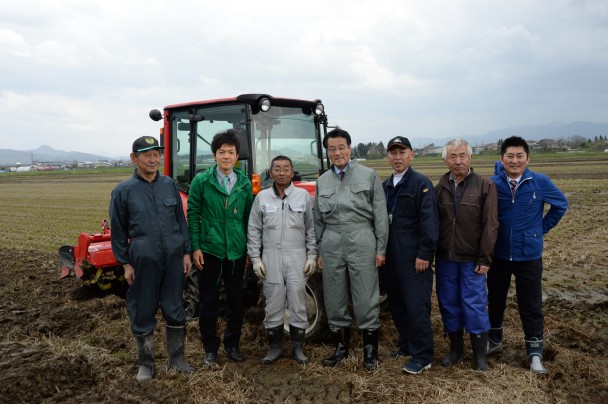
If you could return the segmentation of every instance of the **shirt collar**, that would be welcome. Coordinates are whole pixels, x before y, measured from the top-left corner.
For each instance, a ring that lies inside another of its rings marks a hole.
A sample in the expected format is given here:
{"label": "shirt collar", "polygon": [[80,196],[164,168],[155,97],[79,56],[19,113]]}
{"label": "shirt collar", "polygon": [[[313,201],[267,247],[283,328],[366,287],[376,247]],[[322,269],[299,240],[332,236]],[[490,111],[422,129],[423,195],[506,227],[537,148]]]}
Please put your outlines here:
{"label": "shirt collar", "polygon": [[218,169],[220,168],[216,168],[216,176],[220,185],[223,181],[223,177],[228,177],[228,181],[232,184],[235,184],[236,180],[236,174],[233,170],[230,174],[227,175],[221,172],[222,171]]}
{"label": "shirt collar", "polygon": [[[284,190],[285,194],[285,198],[289,195],[294,187],[293,182],[290,182],[290,185]],[[277,190],[275,183],[273,182],[272,188],[276,196],[280,198],[280,196]]]}
{"label": "shirt collar", "polygon": [[[449,174],[449,181],[451,182],[455,182],[455,179],[453,177],[451,171]],[[471,169],[469,166],[469,170],[468,172],[465,176],[461,182],[463,182],[466,178],[468,176],[471,174]]]}
{"label": "shirt collar", "polygon": [[334,164],[333,168],[335,173],[338,174],[342,171],[346,173],[349,168],[350,164],[350,162],[342,169],[337,168]]}

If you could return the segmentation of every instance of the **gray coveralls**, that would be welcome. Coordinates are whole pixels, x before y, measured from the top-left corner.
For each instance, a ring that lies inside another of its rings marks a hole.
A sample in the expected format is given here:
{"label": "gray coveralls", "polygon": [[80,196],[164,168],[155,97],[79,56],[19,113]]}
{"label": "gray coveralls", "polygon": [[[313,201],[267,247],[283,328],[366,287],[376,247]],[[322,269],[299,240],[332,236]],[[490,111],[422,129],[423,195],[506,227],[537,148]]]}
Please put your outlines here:
{"label": "gray coveralls", "polygon": [[379,286],[378,271],[374,264],[376,255],[385,255],[388,232],[388,220],[386,204],[381,182],[373,169],[359,165],[356,160],[351,160],[342,182],[332,168],[318,178],[314,211],[316,237],[319,242],[319,251],[323,265],[322,273],[323,277],[325,303],[329,326],[332,332],[351,327],[352,321],[348,308],[348,289],[349,283],[355,320],[359,328],[373,330],[379,328]]}
{"label": "gray coveralls", "polygon": [[266,303],[264,325],[267,330],[283,325],[286,305],[286,300],[290,311],[289,324],[302,330],[308,327],[306,308],[306,293],[305,288],[307,279],[303,272],[308,254],[317,254],[317,249],[314,228],[311,197],[306,190],[295,187],[292,183],[285,191],[285,199],[280,198],[273,187],[263,190],[256,197],[253,203],[248,224],[248,234],[247,251],[251,258],[261,257],[267,272],[263,287]]}

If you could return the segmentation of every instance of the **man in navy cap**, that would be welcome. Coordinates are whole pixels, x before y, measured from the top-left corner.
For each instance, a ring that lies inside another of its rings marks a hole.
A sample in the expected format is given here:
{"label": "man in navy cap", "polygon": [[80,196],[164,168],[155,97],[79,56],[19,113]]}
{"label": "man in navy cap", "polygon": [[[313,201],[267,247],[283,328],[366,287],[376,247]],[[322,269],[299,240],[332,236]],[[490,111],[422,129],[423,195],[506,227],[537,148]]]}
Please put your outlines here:
{"label": "man in navy cap", "polygon": [[126,298],[126,305],[130,320],[131,331],[135,338],[139,363],[139,369],[136,379],[140,382],[154,377],[153,331],[156,325],[156,315],[159,305],[166,324],[166,339],[169,367],[188,374],[194,370],[184,361],[185,325],[186,316],[184,311],[182,294],[184,278],[191,270],[191,246],[180,195],[172,178],[158,174],[162,147],[154,137],[144,136],[134,141],[130,158],[136,168],[133,176],[117,185],[112,192],[110,210],[112,235],[111,240],[112,249],[116,259],[124,268],[126,281],[130,285]]}
{"label": "man in navy cap", "polygon": [[412,357],[404,366],[403,371],[412,374],[417,374],[431,367],[434,350],[433,338],[430,318],[433,277],[431,266],[438,235],[438,215],[433,185],[429,179],[411,168],[410,163],[415,156],[408,138],[397,136],[388,141],[387,156],[393,170],[392,176],[382,183],[385,194],[389,220],[389,234],[386,258],[386,274],[385,282],[390,310],[399,335],[398,350],[389,353],[389,358]]}

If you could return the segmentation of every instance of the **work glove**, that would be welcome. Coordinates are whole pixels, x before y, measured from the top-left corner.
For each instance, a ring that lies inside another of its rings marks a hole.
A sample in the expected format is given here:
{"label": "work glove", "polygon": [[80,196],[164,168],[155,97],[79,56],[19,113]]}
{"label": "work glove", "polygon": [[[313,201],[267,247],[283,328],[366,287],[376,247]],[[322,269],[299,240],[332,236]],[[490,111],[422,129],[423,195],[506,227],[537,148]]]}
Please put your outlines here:
{"label": "work glove", "polygon": [[310,254],[312,255],[307,255],[307,260],[304,269],[304,273],[306,277],[308,277],[312,275],[316,272],[316,265],[317,255],[314,255]]}
{"label": "work glove", "polygon": [[259,257],[254,257],[256,258],[251,258],[251,259],[253,266],[253,270],[256,275],[259,279],[264,280],[266,275],[266,270],[261,258]]}

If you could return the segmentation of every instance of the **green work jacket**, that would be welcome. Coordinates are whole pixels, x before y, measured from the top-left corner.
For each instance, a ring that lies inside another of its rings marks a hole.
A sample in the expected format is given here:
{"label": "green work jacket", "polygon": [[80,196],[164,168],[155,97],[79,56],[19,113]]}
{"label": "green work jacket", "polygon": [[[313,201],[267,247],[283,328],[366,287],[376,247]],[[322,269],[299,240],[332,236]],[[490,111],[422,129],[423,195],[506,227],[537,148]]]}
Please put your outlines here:
{"label": "green work jacket", "polygon": [[189,232],[193,251],[200,250],[205,253],[211,254],[221,259],[235,260],[243,257],[246,253],[246,238],[249,215],[253,201],[252,186],[250,181],[243,170],[234,168],[237,178],[236,183],[229,194],[218,181],[216,173],[217,164],[198,174],[192,181],[190,186],[187,213]]}

